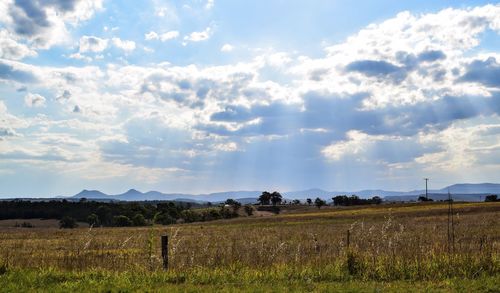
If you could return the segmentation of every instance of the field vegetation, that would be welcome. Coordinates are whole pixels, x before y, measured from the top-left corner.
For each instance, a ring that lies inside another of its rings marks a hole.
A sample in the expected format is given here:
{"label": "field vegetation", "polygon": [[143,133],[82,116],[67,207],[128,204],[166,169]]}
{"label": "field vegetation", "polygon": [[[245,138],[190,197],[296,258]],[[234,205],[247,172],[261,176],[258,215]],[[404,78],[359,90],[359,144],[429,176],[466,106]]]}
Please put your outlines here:
{"label": "field vegetation", "polygon": [[[453,238],[449,238],[448,203],[391,204],[339,207],[292,206],[283,209],[279,215],[266,216],[256,213],[250,216],[201,223],[177,224],[168,226],[81,228],[73,229],[0,227],[0,291],[29,290],[43,288],[49,291],[124,290],[213,291],[371,291],[378,289],[385,291],[483,291],[498,292],[500,288],[500,202],[484,203],[455,203],[453,213],[454,224],[451,231]],[[160,235],[169,235],[169,269],[165,272],[162,267]]]}

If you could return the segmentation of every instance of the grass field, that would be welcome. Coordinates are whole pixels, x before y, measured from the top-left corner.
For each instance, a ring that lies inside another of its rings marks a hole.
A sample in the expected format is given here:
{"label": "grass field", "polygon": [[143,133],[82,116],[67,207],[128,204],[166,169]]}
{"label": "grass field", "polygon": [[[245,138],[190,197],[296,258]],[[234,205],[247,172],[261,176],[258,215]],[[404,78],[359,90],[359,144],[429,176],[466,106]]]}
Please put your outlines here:
{"label": "grass field", "polygon": [[[399,292],[446,291],[469,292],[473,291],[500,292],[500,203],[454,203],[454,242],[448,241],[447,224],[447,203],[427,204],[407,204],[321,209],[306,207],[287,209],[281,215],[246,217],[202,223],[138,228],[83,228],[64,230],[49,227],[27,228],[0,227],[0,291],[120,291],[284,291]],[[159,241],[162,234],[169,234],[169,272],[162,272]],[[349,246],[346,238],[349,229]]]}

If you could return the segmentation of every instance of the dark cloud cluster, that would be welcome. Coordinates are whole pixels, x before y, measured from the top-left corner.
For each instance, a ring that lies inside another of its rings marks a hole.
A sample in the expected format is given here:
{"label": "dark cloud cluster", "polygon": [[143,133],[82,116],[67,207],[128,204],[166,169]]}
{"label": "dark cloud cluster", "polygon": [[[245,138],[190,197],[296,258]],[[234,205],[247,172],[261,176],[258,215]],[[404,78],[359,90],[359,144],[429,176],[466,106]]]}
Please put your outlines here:
{"label": "dark cloud cluster", "polygon": [[400,82],[406,78],[406,68],[398,66],[386,61],[380,60],[359,60],[351,63],[346,66],[346,70],[349,72],[358,72],[370,77],[389,77],[395,82]]}
{"label": "dark cloud cluster", "polygon": [[51,25],[48,19],[47,14],[43,7],[43,4],[38,1],[24,0],[15,0],[14,5],[10,9],[10,14],[13,20],[14,24],[14,29],[16,33],[25,36],[31,36],[36,35],[42,32],[43,28],[47,28]]}
{"label": "dark cloud cluster", "polygon": [[36,81],[36,77],[30,72],[15,68],[11,65],[8,64],[1,61],[0,62],[0,79],[14,81],[22,83],[27,83],[34,82]]}
{"label": "dark cloud cluster", "polygon": [[[344,69],[348,72],[358,72],[370,77],[376,77],[382,79],[387,79],[395,83],[399,83],[406,79],[409,72],[418,68],[421,63],[430,63],[447,58],[446,54],[439,50],[429,50],[421,52],[417,55],[401,51],[396,54],[395,59],[402,65],[396,65],[390,62],[383,60],[360,60],[349,63]],[[445,74],[441,71],[436,73],[435,80],[439,79]]]}
{"label": "dark cloud cluster", "polygon": [[0,139],[1,141],[1,137],[5,137],[14,136],[16,135],[15,131],[13,129],[9,128],[0,127]]}
{"label": "dark cloud cluster", "polygon": [[493,56],[485,60],[476,60],[470,63],[467,67],[466,73],[461,77],[460,77],[459,81],[464,82],[476,82],[481,83],[487,86],[492,87],[500,88],[500,65]]}
{"label": "dark cloud cluster", "polygon": [[257,105],[251,108],[239,106],[228,106],[225,110],[212,115],[211,120],[217,122],[244,122],[259,118],[261,123],[244,125],[237,130],[232,131],[220,124],[198,126],[202,130],[225,136],[279,135],[295,133],[301,128],[312,129],[328,129],[329,135],[341,139],[348,130],[356,130],[373,135],[386,135],[411,136],[425,129],[444,129],[457,120],[467,119],[482,115],[500,114],[500,95],[494,95],[490,97],[460,97],[446,96],[436,101],[427,101],[405,106],[388,106],[383,108],[369,109],[362,109],[362,101],[370,95],[363,93],[347,97],[331,96],[325,96],[319,93],[311,92],[304,96],[304,109],[299,105],[288,105],[281,103],[276,103],[269,105]]}
{"label": "dark cloud cluster", "polygon": [[[76,12],[77,3],[83,0],[14,0],[12,4],[7,8],[12,21],[12,26],[11,28],[14,33],[31,41],[35,44],[44,47],[53,36],[52,35],[51,29],[57,25],[51,20],[47,12],[47,8],[52,8],[56,10],[58,17],[63,16],[71,12]],[[55,38],[59,38],[62,36],[54,36]]]}
{"label": "dark cloud cluster", "polygon": [[428,50],[430,51],[425,51],[420,53],[417,57],[418,60],[422,62],[433,62],[439,60],[445,59],[446,58],[446,54],[443,52],[439,50]]}

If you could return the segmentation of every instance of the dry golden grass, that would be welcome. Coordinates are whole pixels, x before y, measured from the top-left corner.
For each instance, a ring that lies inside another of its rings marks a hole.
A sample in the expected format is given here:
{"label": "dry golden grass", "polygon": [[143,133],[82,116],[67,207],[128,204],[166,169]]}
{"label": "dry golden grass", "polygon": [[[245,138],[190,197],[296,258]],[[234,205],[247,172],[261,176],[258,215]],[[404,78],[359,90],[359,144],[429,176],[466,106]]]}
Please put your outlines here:
{"label": "dry golden grass", "polygon": [[[257,269],[288,266],[299,268],[323,268],[371,279],[426,279],[450,277],[474,277],[483,274],[498,274],[500,239],[500,203],[455,203],[455,240],[453,253],[447,239],[447,203],[429,204],[406,204],[363,207],[314,209],[310,208],[300,211],[291,211],[272,217],[251,217],[202,223],[138,228],[82,228],[67,230],[52,228],[0,228],[0,260],[12,267],[23,268],[44,268],[51,267],[66,270],[85,270],[98,268],[115,271],[144,270],[156,270],[161,268],[159,237],[163,234],[169,234],[170,268],[175,271],[197,268],[212,268],[243,267]],[[346,242],[346,230],[350,230],[350,247]]]}

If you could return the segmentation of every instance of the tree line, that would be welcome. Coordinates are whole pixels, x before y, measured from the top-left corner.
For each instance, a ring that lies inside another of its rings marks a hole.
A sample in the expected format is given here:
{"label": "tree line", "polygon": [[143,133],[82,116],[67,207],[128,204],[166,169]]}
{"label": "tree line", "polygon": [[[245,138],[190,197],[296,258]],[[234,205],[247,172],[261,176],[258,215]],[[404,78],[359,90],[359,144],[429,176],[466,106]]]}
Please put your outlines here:
{"label": "tree line", "polygon": [[[338,206],[367,205],[365,204],[382,204],[382,198],[375,196],[371,198],[367,199],[362,199],[355,195],[348,196],[346,195],[340,195],[332,197],[333,205]],[[265,190],[258,198],[258,203],[261,205],[271,205],[275,206],[281,204],[286,204],[286,201],[283,200],[283,196],[278,192],[275,191],[271,193]],[[314,204],[316,207],[320,208],[327,205],[326,201],[318,197],[314,200],[310,199],[312,198],[307,198],[305,202],[308,206]],[[295,199],[288,203],[294,205],[298,205],[302,204],[300,200]]]}
{"label": "tree line", "polygon": [[[255,212],[253,205],[244,205],[233,199],[229,199],[217,206],[208,203],[204,205],[198,204],[178,202],[99,202],[82,199],[78,201],[57,200],[45,201],[28,201],[22,200],[0,201],[0,220],[7,219],[32,219],[36,218],[49,219],[59,219],[61,228],[73,228],[77,226],[77,222],[85,222],[91,226],[116,226],[120,227],[131,226],[142,226],[154,224],[160,224],[167,225],[177,223],[186,223],[234,218],[240,215],[239,210],[243,208],[242,214],[250,216]],[[279,213],[278,205],[285,204],[301,205],[300,200],[294,200],[288,203],[284,200],[282,195],[277,191],[271,192],[264,191],[258,198],[258,204],[266,206],[272,206]],[[335,206],[344,206],[370,204],[380,204],[382,199],[376,196],[370,199],[362,199],[354,195],[340,195],[331,198]],[[318,197],[313,201],[310,197],[304,202],[310,205],[314,204],[318,209],[327,205],[326,201]]]}
{"label": "tree line", "polygon": [[[191,207],[201,207],[192,203],[172,202],[99,202],[83,199],[77,202],[64,200],[60,201],[53,200],[49,201],[25,201],[21,200],[5,201],[0,201],[0,220],[7,219],[60,219],[60,228],[73,228],[77,226],[77,222],[85,222],[90,226],[144,226],[154,224],[160,224],[167,225],[182,222],[188,223],[193,222],[232,218],[237,217],[241,204],[233,200],[229,200],[219,206],[197,209]],[[253,208],[245,207],[245,212],[249,215],[253,213]]]}

